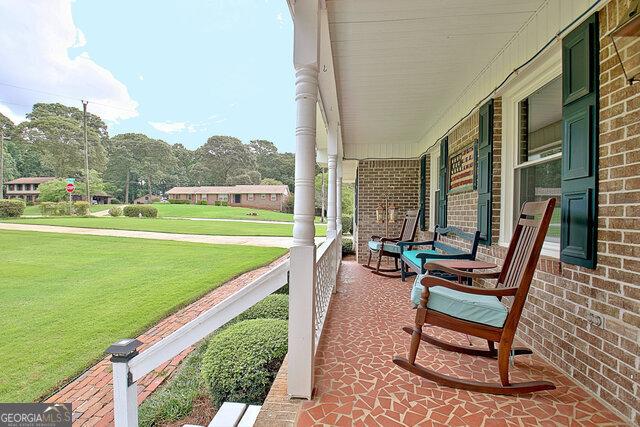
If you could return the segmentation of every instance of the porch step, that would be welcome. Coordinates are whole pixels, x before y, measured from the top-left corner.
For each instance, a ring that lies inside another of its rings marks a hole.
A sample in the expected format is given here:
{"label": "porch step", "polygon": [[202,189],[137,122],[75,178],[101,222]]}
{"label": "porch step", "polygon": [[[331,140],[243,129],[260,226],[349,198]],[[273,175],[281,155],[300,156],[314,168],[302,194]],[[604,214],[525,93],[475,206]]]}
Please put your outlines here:
{"label": "porch step", "polygon": [[[224,402],[214,417],[208,425],[208,427],[253,427],[261,407],[257,405],[247,405],[242,403],[230,402]],[[197,425],[186,424],[182,427],[205,427]]]}

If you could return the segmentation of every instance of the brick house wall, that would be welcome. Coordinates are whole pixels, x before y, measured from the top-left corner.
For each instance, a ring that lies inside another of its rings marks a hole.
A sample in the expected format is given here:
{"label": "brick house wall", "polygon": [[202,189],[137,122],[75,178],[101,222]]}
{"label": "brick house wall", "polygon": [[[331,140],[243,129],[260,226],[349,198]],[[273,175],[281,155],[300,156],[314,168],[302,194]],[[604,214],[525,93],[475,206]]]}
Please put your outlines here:
{"label": "brick house wall", "polygon": [[375,211],[378,204],[385,205],[385,197],[396,206],[396,222],[389,225],[389,234],[393,236],[399,235],[404,215],[407,210],[417,209],[419,205],[419,160],[368,160],[358,162],[358,197],[357,224],[354,230],[354,243],[358,262],[366,263],[368,255],[367,243],[372,235],[385,235],[386,223],[377,224]]}
{"label": "brick house wall", "polygon": [[[270,210],[277,211],[282,211],[287,198],[282,194],[276,194],[276,200],[271,200],[271,194],[265,194],[265,198],[263,199],[261,194],[255,193],[253,199],[254,200],[249,200],[249,194],[241,194],[241,203],[235,203],[233,194],[230,194],[227,201],[229,206],[244,207],[249,208]],[[206,200],[208,204],[214,204],[215,202],[220,200],[217,194],[195,195],[179,194],[171,195],[171,198],[179,200],[189,200],[194,204],[202,200]]]}
{"label": "brick house wall", "polygon": [[[600,12],[600,101],[599,146],[598,265],[595,270],[562,263],[557,258],[541,256],[519,327],[518,336],[538,353],[597,396],[632,424],[640,425],[640,265],[640,84],[628,85],[608,34],[618,23],[628,4],[628,0],[612,0]],[[494,100],[493,199],[492,246],[480,246],[478,258],[500,265],[506,254],[506,248],[498,245],[500,230],[500,188],[502,144],[502,104],[499,98]],[[477,195],[474,190],[449,195],[448,223],[469,230],[476,230]],[[473,113],[449,133],[449,153],[454,153],[477,138],[477,113]],[[361,202],[363,198],[376,198],[377,179],[388,181],[395,171],[391,168],[372,173],[370,162],[361,162],[359,189]],[[385,188],[396,188],[404,194],[410,190],[419,191],[417,171],[414,183],[386,183]],[[376,203],[365,204],[369,220]],[[594,314],[603,320],[599,326],[592,321]],[[420,236],[428,239],[430,233],[424,232]],[[361,250],[366,241],[359,243]]]}

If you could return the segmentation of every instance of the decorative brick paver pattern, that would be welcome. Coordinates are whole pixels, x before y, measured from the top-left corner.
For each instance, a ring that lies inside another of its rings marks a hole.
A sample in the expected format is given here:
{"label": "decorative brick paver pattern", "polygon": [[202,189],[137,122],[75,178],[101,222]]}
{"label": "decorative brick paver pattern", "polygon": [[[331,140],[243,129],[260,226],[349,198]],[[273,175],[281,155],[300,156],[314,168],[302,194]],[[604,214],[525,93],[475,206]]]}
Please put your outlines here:
{"label": "decorative brick paver pattern", "polygon": [[[297,422],[299,426],[321,425],[342,426],[405,426],[428,425],[459,426],[560,425],[627,425],[592,395],[537,356],[517,356],[510,378],[515,382],[544,379],[554,381],[557,390],[517,396],[500,396],[459,390],[441,386],[403,370],[391,363],[393,355],[406,355],[410,336],[401,330],[403,326],[412,325],[415,313],[410,307],[409,296],[411,284],[374,275],[354,262],[344,262],[341,269],[339,292],[334,296],[316,358],[316,392],[314,400],[303,403]],[[484,381],[499,382],[497,364],[494,360],[444,351],[423,342],[418,354],[418,363],[446,374]],[[464,335],[430,327],[431,332],[454,342],[467,343]],[[486,342],[472,338],[473,344],[484,348]]]}
{"label": "decorative brick paver pattern", "polygon": [[[110,360],[106,357],[46,400],[46,402],[73,403],[74,426],[105,426],[113,424],[112,374]],[[217,288],[197,301],[173,314],[156,325],[137,338],[144,344],[139,348],[142,351],[167,336],[243,287],[258,277],[285,260],[288,255],[269,265],[242,275]],[[188,348],[179,355],[162,365],[138,381],[138,404],[142,401],[161,385],[176,369],[180,362],[191,352],[193,348]]]}

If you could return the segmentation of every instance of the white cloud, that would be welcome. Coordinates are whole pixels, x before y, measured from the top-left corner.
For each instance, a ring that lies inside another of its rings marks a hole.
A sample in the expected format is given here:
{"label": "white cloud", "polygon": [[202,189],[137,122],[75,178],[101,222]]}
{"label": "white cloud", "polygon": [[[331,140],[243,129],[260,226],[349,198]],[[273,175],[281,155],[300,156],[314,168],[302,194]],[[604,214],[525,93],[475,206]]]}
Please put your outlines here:
{"label": "white cloud", "polygon": [[15,114],[9,107],[0,104],[0,113],[4,115],[10,119],[14,124],[18,124],[26,120],[26,117],[23,115]]}
{"label": "white cloud", "polygon": [[276,15],[276,21],[277,21],[280,28],[284,27],[285,22],[284,19],[283,15],[281,12]]}
{"label": "white cloud", "polygon": [[144,75],[140,74],[139,73],[138,78],[141,82],[142,81],[144,80]]}
{"label": "white cloud", "polygon": [[[0,16],[4,17],[0,33],[0,52],[2,52],[3,62],[0,72],[0,85],[0,99],[6,102],[4,108],[19,116],[29,111],[29,106],[37,102],[57,102],[79,107],[81,99],[89,99],[89,111],[100,115],[103,119],[113,122],[138,116],[138,103],[131,98],[125,85],[121,82],[107,69],[93,61],[87,51],[71,58],[68,49],[82,47],[87,43],[85,35],[74,23],[71,10],[72,0],[1,0],[0,5]],[[28,90],[12,87],[5,84],[32,89]]]}
{"label": "white cloud", "polygon": [[148,122],[152,127],[159,131],[166,133],[173,133],[180,132],[185,130],[189,130],[190,126],[185,122],[173,122],[168,121],[164,122]]}

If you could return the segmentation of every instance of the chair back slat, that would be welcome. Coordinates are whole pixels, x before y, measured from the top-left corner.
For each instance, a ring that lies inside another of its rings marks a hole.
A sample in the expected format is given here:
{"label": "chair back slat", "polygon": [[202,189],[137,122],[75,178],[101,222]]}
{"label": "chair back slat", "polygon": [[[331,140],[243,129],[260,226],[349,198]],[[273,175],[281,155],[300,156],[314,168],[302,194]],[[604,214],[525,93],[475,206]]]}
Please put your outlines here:
{"label": "chair back slat", "polygon": [[519,216],[498,281],[498,286],[518,287],[505,324],[505,330],[509,324],[509,330],[515,332],[537,264],[555,205],[555,198],[542,202],[531,202],[525,203]]}
{"label": "chair back slat", "polygon": [[400,241],[413,241],[415,238],[418,223],[419,215],[420,210],[411,210],[406,212],[400,236]]}
{"label": "chair back slat", "polygon": [[438,241],[434,241],[433,247],[436,249],[440,250],[448,254],[458,255],[467,254],[467,252],[463,250],[458,248]]}

